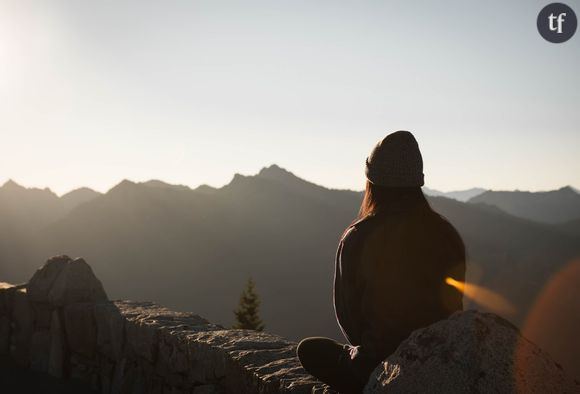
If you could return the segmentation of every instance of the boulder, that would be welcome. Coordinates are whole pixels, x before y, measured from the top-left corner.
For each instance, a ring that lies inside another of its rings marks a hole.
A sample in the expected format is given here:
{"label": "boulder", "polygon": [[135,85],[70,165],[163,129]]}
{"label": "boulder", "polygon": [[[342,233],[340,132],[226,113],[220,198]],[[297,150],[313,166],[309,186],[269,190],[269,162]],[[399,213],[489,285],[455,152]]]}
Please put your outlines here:
{"label": "boulder", "polygon": [[480,313],[476,311],[457,312],[449,318],[413,332],[409,338],[400,344],[396,351],[375,369],[365,389],[365,393],[470,393],[580,393],[580,384],[567,376],[560,365],[553,361],[549,355],[534,344],[522,336],[517,328],[502,318],[491,313]]}
{"label": "boulder", "polygon": [[8,316],[0,316],[0,355],[4,355],[9,353],[10,340],[11,322]]}
{"label": "boulder", "polygon": [[131,321],[126,325],[127,341],[130,346],[130,349],[138,356],[143,358],[149,362],[154,363],[156,359],[158,348],[158,344],[159,326],[158,322],[144,318],[140,318]]}
{"label": "boulder", "polygon": [[162,328],[160,331],[159,350],[159,356],[156,365],[158,374],[162,376],[168,376],[172,373],[186,373],[189,366],[187,351],[187,338],[178,331],[179,330]]}
{"label": "boulder", "polygon": [[112,389],[112,381],[114,370],[115,363],[109,361],[105,358],[101,358],[99,371],[100,379],[101,393],[111,393]]}
{"label": "boulder", "polygon": [[35,328],[39,330],[50,329],[51,316],[53,309],[49,304],[45,303],[41,303],[31,302],[35,318]]}
{"label": "boulder", "polygon": [[97,345],[97,329],[93,312],[94,308],[94,304],[86,303],[74,303],[63,308],[64,324],[68,349],[72,352],[83,356],[90,359],[94,358]]}
{"label": "boulder", "polygon": [[124,341],[124,325],[125,320],[117,306],[113,302],[94,304],[94,309],[97,332],[97,345],[100,352],[112,360],[117,361],[120,359],[123,353]]}
{"label": "boulder", "polygon": [[40,330],[42,331],[37,331],[32,335],[30,349],[30,366],[33,370],[45,373],[48,371],[49,358],[50,350],[50,330]]}
{"label": "boulder", "polygon": [[68,262],[64,267],[52,285],[48,293],[48,302],[52,305],[57,307],[80,302],[100,302],[108,300],[107,296],[101,283],[94,274],[90,266],[82,259],[79,258]]}
{"label": "boulder", "polygon": [[69,257],[65,255],[51,257],[42,267],[38,269],[30,280],[27,287],[28,291],[28,295],[31,301],[41,303],[47,303],[49,293],[56,280],[63,271],[73,260]]}
{"label": "boulder", "polygon": [[64,330],[59,311],[55,310],[52,314],[50,333],[50,348],[48,369],[48,373],[53,376],[59,378],[63,377],[65,356],[66,352],[65,345]]}
{"label": "boulder", "polygon": [[2,282],[0,282],[0,316],[4,315],[8,316],[12,314],[12,310],[14,299],[14,295],[18,290],[22,289],[22,286],[17,286]]}
{"label": "boulder", "polygon": [[13,286],[9,284],[4,282],[0,282],[0,316],[9,314],[9,302],[8,298],[10,290]]}
{"label": "boulder", "polygon": [[127,369],[127,358],[122,358],[115,364],[112,377],[111,388],[111,393],[122,393],[122,387],[123,383],[126,379]]}
{"label": "boulder", "polygon": [[29,356],[30,350],[30,342],[34,328],[34,314],[26,293],[26,289],[20,289],[14,292],[13,298],[12,317],[14,325],[14,330],[12,333],[12,338],[14,347],[12,350],[12,355],[17,363],[20,365],[27,366],[30,360]]}

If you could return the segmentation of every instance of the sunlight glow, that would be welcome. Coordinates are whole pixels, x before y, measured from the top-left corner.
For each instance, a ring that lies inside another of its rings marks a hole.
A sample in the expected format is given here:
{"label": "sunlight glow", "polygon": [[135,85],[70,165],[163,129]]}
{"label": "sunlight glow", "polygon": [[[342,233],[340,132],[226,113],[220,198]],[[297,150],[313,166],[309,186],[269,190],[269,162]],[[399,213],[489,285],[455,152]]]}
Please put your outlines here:
{"label": "sunlight glow", "polygon": [[[580,379],[580,343],[577,338],[580,327],[580,286],[580,259],[567,264],[558,272],[553,275],[539,294],[522,327],[523,335],[539,345],[564,367],[567,372],[575,379]],[[525,354],[520,354],[523,350],[519,348],[517,356],[518,363],[526,364]]]}
{"label": "sunlight glow", "polygon": [[493,312],[504,315],[513,315],[515,312],[515,307],[503,296],[487,288],[466,282],[462,282],[449,277],[444,280],[447,284],[457,289],[464,294],[464,296],[470,299],[480,305]]}

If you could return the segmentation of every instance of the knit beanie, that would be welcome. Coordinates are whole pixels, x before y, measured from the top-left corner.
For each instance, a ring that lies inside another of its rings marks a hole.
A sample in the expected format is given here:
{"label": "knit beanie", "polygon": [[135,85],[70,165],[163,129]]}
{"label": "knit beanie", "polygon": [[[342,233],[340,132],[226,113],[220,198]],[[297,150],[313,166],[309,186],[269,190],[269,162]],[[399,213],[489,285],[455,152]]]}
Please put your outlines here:
{"label": "knit beanie", "polygon": [[417,142],[412,133],[405,131],[398,131],[388,135],[376,144],[366,161],[366,177],[372,184],[389,187],[420,187],[424,185],[423,163],[421,154]]}

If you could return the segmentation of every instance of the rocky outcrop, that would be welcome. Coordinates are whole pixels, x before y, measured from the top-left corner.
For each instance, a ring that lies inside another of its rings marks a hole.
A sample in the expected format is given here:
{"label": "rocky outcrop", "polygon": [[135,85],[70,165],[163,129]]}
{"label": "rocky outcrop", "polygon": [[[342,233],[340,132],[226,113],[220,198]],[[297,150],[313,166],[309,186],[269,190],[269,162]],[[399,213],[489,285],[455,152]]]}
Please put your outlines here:
{"label": "rocky outcrop", "polygon": [[518,329],[510,323],[494,314],[468,311],[456,313],[448,319],[416,331],[390,356],[374,371],[364,393],[580,393],[580,383],[568,378],[560,365],[553,361],[550,356],[534,344],[521,336]]}
{"label": "rocky outcrop", "polygon": [[19,364],[60,378],[81,380],[102,393],[192,393],[199,394],[222,393],[301,393],[324,392],[326,388],[302,369],[295,355],[296,344],[278,336],[249,330],[227,330],[192,313],[176,312],[149,302],[108,301],[105,291],[87,263],[81,259],[73,260],[66,256],[59,256],[51,259],[37,272],[26,286],[0,286],[0,354],[8,354]]}
{"label": "rocky outcrop", "polygon": [[[238,393],[328,393],[333,392],[305,372],[295,356],[296,344],[276,335],[248,330],[225,329],[191,313],[173,311],[150,302],[109,301],[101,283],[84,260],[59,256],[49,260],[33,277],[27,285],[16,286],[0,283],[0,355],[8,355],[20,365],[64,379],[77,379],[104,394],[122,393],[197,394]],[[538,347],[521,336],[515,326],[495,315],[469,311],[456,314],[446,320],[416,331],[374,371],[366,388],[365,393],[580,393],[580,384],[568,378],[560,366]]]}
{"label": "rocky outcrop", "polygon": [[101,283],[95,276],[89,265],[82,259],[73,260],[66,256],[57,256],[48,260],[46,264],[34,274],[27,286],[28,299],[32,302],[42,305],[49,305],[55,307],[61,307],[75,303],[86,302],[96,302],[105,301],[108,299]]}

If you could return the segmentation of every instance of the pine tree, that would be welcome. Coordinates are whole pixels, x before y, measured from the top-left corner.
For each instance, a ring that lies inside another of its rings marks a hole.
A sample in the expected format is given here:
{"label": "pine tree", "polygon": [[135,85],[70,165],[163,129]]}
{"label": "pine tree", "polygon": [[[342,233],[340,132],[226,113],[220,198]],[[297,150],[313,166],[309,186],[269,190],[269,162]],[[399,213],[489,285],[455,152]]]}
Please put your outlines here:
{"label": "pine tree", "polygon": [[246,287],[240,297],[240,301],[238,307],[234,311],[236,322],[233,327],[237,329],[250,329],[258,331],[262,331],[265,327],[259,316],[258,310],[260,303],[259,297],[255,289],[255,284],[251,277],[249,278]]}

